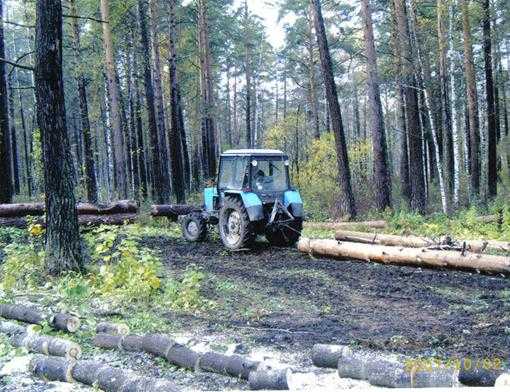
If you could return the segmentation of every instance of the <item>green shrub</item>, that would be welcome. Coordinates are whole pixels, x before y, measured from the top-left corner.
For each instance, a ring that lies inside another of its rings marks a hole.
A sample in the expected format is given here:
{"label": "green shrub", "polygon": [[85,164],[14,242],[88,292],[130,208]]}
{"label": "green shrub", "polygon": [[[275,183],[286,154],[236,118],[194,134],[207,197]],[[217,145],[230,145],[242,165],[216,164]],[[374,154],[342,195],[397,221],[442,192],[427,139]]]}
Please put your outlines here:
{"label": "green shrub", "polygon": [[169,305],[172,309],[184,311],[197,310],[203,309],[207,306],[212,306],[212,302],[204,299],[200,293],[203,280],[205,279],[205,274],[195,266],[191,266],[186,269],[181,280],[171,280],[166,284],[163,302]]}
{"label": "green shrub", "polygon": [[24,289],[38,286],[44,283],[46,275],[43,250],[38,250],[33,243],[27,244],[20,244],[14,243],[5,247],[6,258],[2,268],[2,283],[4,290],[11,291],[14,289]]}

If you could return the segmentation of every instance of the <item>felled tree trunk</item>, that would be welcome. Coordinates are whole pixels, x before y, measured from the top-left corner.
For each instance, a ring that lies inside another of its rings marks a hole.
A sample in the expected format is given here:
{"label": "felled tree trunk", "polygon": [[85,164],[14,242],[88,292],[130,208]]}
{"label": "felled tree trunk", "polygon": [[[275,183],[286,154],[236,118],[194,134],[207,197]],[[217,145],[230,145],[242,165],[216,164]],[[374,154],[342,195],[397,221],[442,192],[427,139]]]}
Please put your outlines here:
{"label": "felled tree trunk", "polygon": [[319,367],[328,368],[332,368],[336,369],[338,364],[338,359],[342,356],[344,351],[350,349],[346,346],[340,345],[315,344],[312,349],[312,361],[315,366]]}
{"label": "felled tree trunk", "polygon": [[[402,246],[415,248],[446,245],[451,245],[451,243],[445,244],[441,241],[435,241],[426,237],[410,236],[402,236],[376,233],[372,233],[338,230],[335,234],[335,238],[340,241],[356,242],[370,244],[377,244],[391,246]],[[480,253],[485,250],[502,251],[510,251],[510,242],[487,240],[460,240],[458,241],[450,241],[448,242],[458,243],[459,247],[463,248],[465,243],[465,249],[472,252]]]}
{"label": "felled tree trunk", "polygon": [[78,359],[81,355],[81,349],[79,345],[68,340],[49,336],[30,333],[25,333],[20,335],[15,335],[11,337],[11,343],[17,347],[23,347],[31,352],[54,356],[63,357],[70,359]]}
{"label": "felled tree trunk", "polygon": [[382,220],[378,220],[376,221],[361,221],[355,222],[357,221],[337,222],[305,222],[305,227],[319,229],[346,229],[358,227],[365,227],[377,229],[387,228],[387,222]]}
{"label": "felled tree trunk", "polygon": [[324,256],[328,256],[336,258],[353,259],[383,263],[388,263],[423,266],[473,270],[496,273],[502,273],[506,274],[510,273],[510,258],[501,256],[484,255],[469,253],[463,253],[456,251],[448,251],[432,250],[424,248],[412,248],[396,247],[377,245],[370,245],[348,242],[339,242],[335,240],[302,238],[298,244],[298,248],[301,252]]}
{"label": "felled tree trunk", "polygon": [[201,356],[199,363],[199,368],[206,371],[221,374],[228,375],[239,378],[248,379],[251,372],[255,370],[260,363],[238,355],[230,356],[213,352],[208,352]]}
{"label": "felled tree trunk", "polygon": [[[76,205],[77,211],[79,215],[108,215],[122,213],[138,213],[138,207],[136,202],[128,200],[121,200],[107,205],[97,205],[89,203],[77,203]],[[11,217],[38,216],[44,215],[45,211],[44,203],[20,203],[16,204],[0,204],[0,217]]]}
{"label": "felled tree trunk", "polygon": [[122,324],[106,322],[101,322],[96,325],[96,333],[100,334],[99,333],[115,335],[127,335],[129,332],[129,328],[126,324]]}
{"label": "felled tree trunk", "polygon": [[42,325],[44,321],[48,320],[50,324],[54,329],[72,333],[76,332],[80,325],[80,320],[75,316],[63,313],[58,313],[48,317],[42,312],[33,307],[29,306],[13,304],[0,304],[0,316],[8,319],[12,319],[25,322],[31,324],[35,324]]}
{"label": "felled tree trunk", "polygon": [[287,378],[289,373],[289,369],[265,369],[263,370],[258,370],[250,372],[249,377],[249,386],[251,390],[288,390],[289,388]]}
{"label": "felled tree trunk", "polygon": [[[81,226],[117,225],[121,225],[135,222],[138,216],[136,213],[116,213],[111,215],[78,215],[78,221]],[[22,217],[14,217],[4,218],[0,217],[0,226],[4,226],[22,228],[28,227],[28,221]],[[45,221],[41,218],[35,220],[35,223],[39,224],[45,227]]]}

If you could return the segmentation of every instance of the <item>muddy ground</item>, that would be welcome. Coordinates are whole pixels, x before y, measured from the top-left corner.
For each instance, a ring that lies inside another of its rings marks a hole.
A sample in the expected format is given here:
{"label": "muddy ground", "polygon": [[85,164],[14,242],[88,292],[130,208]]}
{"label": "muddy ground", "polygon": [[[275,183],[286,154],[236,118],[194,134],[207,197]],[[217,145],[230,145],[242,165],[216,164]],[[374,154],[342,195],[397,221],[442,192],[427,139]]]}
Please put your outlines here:
{"label": "muddy ground", "polygon": [[216,240],[200,244],[190,244],[177,239],[159,238],[152,244],[160,250],[165,264],[171,271],[181,271],[191,264],[201,267],[209,276],[203,293],[220,305],[204,317],[184,316],[169,312],[166,316],[184,328],[192,328],[198,333],[228,332],[231,337],[251,346],[261,345],[298,354],[304,364],[309,364],[310,350],[314,343],[344,343],[420,356],[461,357],[493,357],[508,358],[510,354],[510,284],[507,278],[459,271],[426,269],[353,261],[339,261],[313,258],[294,249],[269,247],[266,242],[257,242],[254,250],[229,253]]}
{"label": "muddy ground", "polygon": [[[120,319],[131,325],[133,332],[168,332],[180,342],[198,351],[215,351],[244,354],[258,360],[265,360],[278,366],[288,366],[306,373],[294,383],[304,390],[319,390],[320,385],[332,391],[336,388],[366,388],[367,384],[338,378],[333,370],[313,369],[310,356],[314,343],[340,343],[409,354],[414,357],[469,358],[473,360],[488,358],[508,360],[510,353],[510,286],[508,278],[457,271],[424,269],[362,262],[316,259],[290,248],[275,248],[260,240],[252,250],[230,253],[214,238],[204,243],[190,244],[175,236],[145,237],[142,242],[160,255],[165,267],[165,275],[179,278],[190,265],[200,268],[205,274],[200,296],[211,303],[200,312],[179,312],[164,308],[145,309],[148,319],[137,331],[140,315],[123,314]],[[81,343],[85,357],[101,360],[113,366],[132,369],[148,376],[162,377],[172,380],[184,391],[231,391],[248,389],[247,382],[211,373],[183,371],[147,354],[102,350],[92,347],[90,332],[85,331],[81,336],[71,337]],[[0,391],[95,390],[75,384],[49,383],[30,377],[26,371],[29,355],[0,360]],[[98,317],[91,325],[100,320],[106,317]],[[118,315],[111,320],[119,321]]]}

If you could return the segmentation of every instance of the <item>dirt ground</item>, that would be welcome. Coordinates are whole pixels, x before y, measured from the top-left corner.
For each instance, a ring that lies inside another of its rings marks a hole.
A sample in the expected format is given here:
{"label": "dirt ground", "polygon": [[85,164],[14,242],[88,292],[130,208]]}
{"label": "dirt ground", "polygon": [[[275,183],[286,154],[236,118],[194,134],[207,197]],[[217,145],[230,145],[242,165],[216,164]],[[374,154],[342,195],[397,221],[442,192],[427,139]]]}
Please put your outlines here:
{"label": "dirt ground", "polygon": [[232,254],[226,251],[218,241],[190,244],[177,239],[161,238],[153,241],[154,248],[159,249],[165,264],[172,271],[182,271],[191,264],[201,267],[208,277],[204,294],[219,304],[204,317],[181,316],[170,312],[165,315],[183,328],[193,328],[196,333],[212,333],[225,330],[235,340],[254,346],[260,345],[297,354],[305,365],[310,363],[310,349],[314,343],[343,343],[399,352],[417,356],[464,357],[478,358],[493,357],[508,359],[510,352],[510,285],[507,278],[459,271],[426,269],[378,264],[365,262],[316,259],[289,248],[270,248],[266,242],[257,242],[255,249]]}

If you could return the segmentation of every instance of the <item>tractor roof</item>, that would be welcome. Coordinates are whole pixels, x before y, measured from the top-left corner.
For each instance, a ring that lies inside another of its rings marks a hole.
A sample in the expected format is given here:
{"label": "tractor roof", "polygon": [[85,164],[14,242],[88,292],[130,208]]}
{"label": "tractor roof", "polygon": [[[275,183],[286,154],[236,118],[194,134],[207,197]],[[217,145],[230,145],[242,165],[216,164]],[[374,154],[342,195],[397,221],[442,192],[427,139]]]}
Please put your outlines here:
{"label": "tractor roof", "polygon": [[283,156],[284,154],[283,152],[279,150],[269,149],[238,149],[236,150],[228,150],[222,153],[222,156]]}

